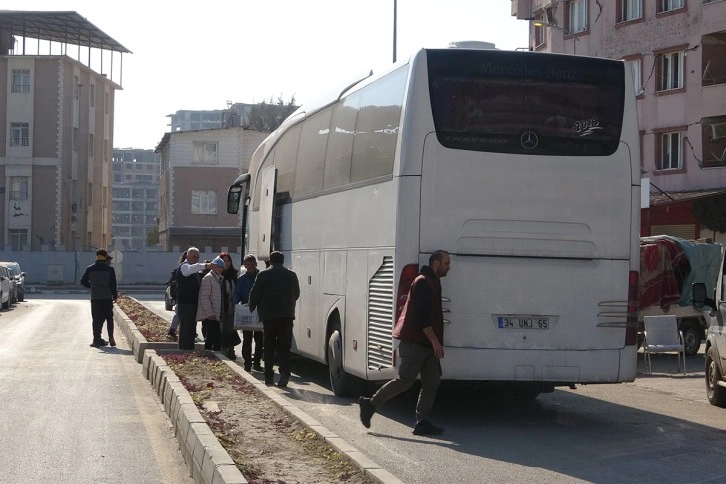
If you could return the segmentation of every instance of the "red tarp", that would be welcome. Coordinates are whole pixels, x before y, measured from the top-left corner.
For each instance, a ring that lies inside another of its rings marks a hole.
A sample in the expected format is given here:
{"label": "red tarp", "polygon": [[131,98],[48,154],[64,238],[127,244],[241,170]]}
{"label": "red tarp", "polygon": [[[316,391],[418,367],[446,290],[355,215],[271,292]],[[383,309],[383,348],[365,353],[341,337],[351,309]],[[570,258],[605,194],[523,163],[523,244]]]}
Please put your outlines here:
{"label": "red tarp", "polygon": [[690,271],[690,265],[684,253],[676,241],[661,239],[654,243],[641,245],[639,306],[641,310],[658,305],[665,313],[669,310],[672,303],[680,301],[680,285],[685,277]]}

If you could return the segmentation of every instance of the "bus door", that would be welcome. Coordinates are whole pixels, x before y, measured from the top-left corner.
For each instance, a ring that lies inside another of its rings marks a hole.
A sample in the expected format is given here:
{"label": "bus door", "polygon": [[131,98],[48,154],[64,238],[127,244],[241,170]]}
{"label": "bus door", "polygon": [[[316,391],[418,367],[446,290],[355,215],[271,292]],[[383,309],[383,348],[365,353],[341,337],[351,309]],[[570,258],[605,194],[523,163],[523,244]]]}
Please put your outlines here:
{"label": "bus door", "polygon": [[276,188],[277,170],[275,166],[271,166],[262,170],[260,180],[261,184],[260,197],[260,206],[259,225],[257,245],[257,257],[261,260],[269,260],[269,256],[272,250],[273,230],[273,223],[275,211],[275,196]]}

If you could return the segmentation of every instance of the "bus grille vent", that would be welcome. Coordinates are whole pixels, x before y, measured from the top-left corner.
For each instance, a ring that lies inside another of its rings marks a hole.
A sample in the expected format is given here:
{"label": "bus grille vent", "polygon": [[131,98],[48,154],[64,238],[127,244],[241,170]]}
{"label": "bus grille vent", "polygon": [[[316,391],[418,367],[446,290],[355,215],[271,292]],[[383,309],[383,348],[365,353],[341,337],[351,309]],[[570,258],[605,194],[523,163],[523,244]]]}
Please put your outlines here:
{"label": "bus grille vent", "polygon": [[378,270],[369,283],[368,292],[368,350],[367,354],[368,370],[378,370],[384,368],[389,368],[393,366],[393,340],[392,336],[393,324],[393,282],[394,278],[393,269],[393,258],[387,256]]}

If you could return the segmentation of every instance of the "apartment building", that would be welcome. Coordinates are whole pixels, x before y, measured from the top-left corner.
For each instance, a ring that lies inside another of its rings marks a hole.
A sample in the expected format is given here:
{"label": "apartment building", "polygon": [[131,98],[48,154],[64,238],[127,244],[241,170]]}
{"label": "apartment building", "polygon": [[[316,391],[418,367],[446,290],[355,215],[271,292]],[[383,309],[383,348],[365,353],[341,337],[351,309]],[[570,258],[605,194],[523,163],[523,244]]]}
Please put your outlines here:
{"label": "apartment building", "polygon": [[691,238],[711,235],[711,231],[702,230],[693,214],[694,203],[726,193],[726,0],[621,0],[613,1],[585,0],[512,0],[512,15],[530,24],[530,50],[625,59],[633,71],[641,136],[640,156],[644,185],[650,187],[650,205],[642,210],[641,235],[668,234]]}
{"label": "apartment building", "polygon": [[196,246],[207,252],[215,252],[224,250],[237,251],[241,241],[240,221],[238,215],[231,215],[226,213],[226,196],[229,185],[240,174],[247,172],[252,154],[269,133],[259,132],[237,127],[191,131],[178,131],[165,134],[155,149],[160,156],[159,242],[164,250],[181,250],[190,246]]}
{"label": "apartment building", "polygon": [[160,156],[151,149],[115,148],[113,152],[113,180],[112,203],[113,210],[112,239],[113,248],[119,250],[133,250],[157,244],[147,241],[148,233],[156,233],[158,226]]}
{"label": "apartment building", "polygon": [[2,10],[0,17],[0,248],[15,250],[69,250],[108,247],[111,242],[111,172],[110,163],[113,140],[115,90],[122,88],[117,82],[112,59],[129,51],[75,12],[19,12]]}

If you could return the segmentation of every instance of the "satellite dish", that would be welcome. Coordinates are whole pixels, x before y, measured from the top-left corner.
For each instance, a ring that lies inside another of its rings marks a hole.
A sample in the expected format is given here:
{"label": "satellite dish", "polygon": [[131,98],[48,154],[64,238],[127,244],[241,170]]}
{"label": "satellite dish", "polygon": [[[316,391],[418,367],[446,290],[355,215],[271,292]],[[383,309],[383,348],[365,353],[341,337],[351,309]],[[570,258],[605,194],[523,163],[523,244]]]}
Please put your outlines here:
{"label": "satellite dish", "polygon": [[111,263],[114,264],[118,264],[122,263],[123,259],[123,254],[121,251],[117,250],[112,250],[109,255],[112,257]]}

